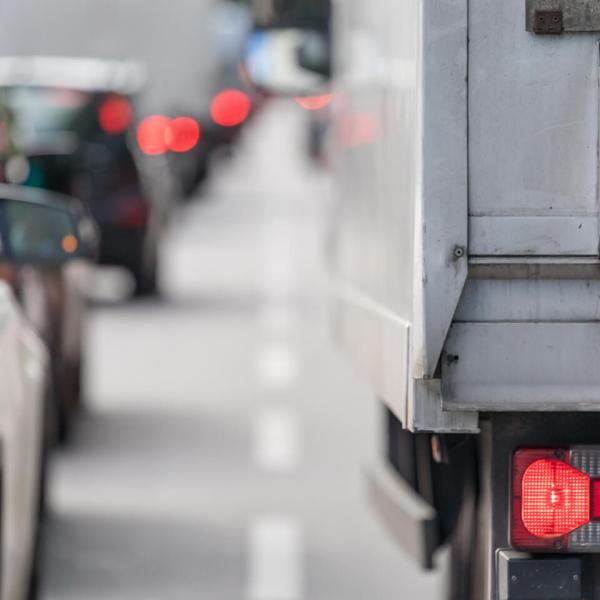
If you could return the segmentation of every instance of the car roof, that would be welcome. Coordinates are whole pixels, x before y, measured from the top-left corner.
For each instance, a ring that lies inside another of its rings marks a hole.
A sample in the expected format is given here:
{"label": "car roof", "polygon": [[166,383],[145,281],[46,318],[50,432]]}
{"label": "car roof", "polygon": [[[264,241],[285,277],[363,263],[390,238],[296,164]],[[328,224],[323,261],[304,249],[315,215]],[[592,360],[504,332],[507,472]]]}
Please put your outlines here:
{"label": "car roof", "polygon": [[82,203],[79,199],[72,196],[46,190],[46,189],[6,183],[0,183],[0,198],[10,199],[16,201],[60,207],[65,208],[74,212],[81,211],[82,207]]}
{"label": "car roof", "polygon": [[143,65],[133,62],[87,58],[36,56],[26,57],[22,56],[0,57],[0,86],[63,87],[91,92],[114,92],[129,95],[137,93],[146,83],[146,70]]}

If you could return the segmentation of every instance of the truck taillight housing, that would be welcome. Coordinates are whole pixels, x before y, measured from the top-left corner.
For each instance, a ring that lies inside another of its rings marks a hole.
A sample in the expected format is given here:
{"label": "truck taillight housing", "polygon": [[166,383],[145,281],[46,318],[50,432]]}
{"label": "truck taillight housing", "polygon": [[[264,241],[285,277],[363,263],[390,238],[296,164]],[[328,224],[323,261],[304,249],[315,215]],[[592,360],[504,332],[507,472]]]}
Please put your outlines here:
{"label": "truck taillight housing", "polygon": [[600,552],[600,446],[582,446],[569,448],[535,449],[521,449],[516,451],[513,458],[512,478],[511,543],[515,549],[545,552]]}

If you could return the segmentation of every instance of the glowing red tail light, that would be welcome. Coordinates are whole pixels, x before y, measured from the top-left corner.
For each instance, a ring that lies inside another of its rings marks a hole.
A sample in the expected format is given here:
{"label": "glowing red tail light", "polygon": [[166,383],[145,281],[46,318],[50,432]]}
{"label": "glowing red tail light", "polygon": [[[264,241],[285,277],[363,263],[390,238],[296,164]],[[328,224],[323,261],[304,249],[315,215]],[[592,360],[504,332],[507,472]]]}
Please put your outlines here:
{"label": "glowing red tail light", "polygon": [[593,480],[592,483],[592,518],[595,520],[600,520],[600,480]]}
{"label": "glowing red tail light", "polygon": [[143,153],[156,156],[164,153],[168,151],[167,136],[171,120],[167,117],[159,115],[153,115],[142,120],[139,125],[137,131],[137,138],[138,144]]}
{"label": "glowing red tail light", "polygon": [[521,514],[524,526],[532,534],[538,537],[549,537],[553,538],[567,534],[590,520],[590,477],[562,461],[555,459],[539,459],[526,468],[522,481],[522,499]]}
{"label": "glowing red tail light", "polygon": [[189,117],[178,117],[174,119],[159,115],[154,115],[141,120],[137,130],[137,141],[142,152],[148,155],[160,155],[170,151],[181,153],[187,152],[192,149],[198,144],[201,134],[200,126],[195,120]]}
{"label": "glowing red tail light", "polygon": [[512,489],[511,542],[515,548],[523,550],[554,551],[600,551],[600,530],[593,521],[600,520],[600,472],[597,458],[600,454],[600,449],[593,447],[579,447],[571,449],[525,449],[516,451],[513,458]]}
{"label": "glowing red tail light", "polygon": [[331,102],[333,98],[333,94],[322,94],[324,95],[312,96],[298,96],[294,98],[294,99],[298,105],[306,110],[311,111],[318,111],[323,109],[327,107]]}
{"label": "glowing red tail light", "polygon": [[220,92],[215,96],[211,104],[211,117],[216,124],[225,127],[233,127],[241,124],[248,118],[251,108],[251,102],[248,96],[239,90],[231,89]]}
{"label": "glowing red tail light", "polygon": [[98,120],[101,127],[106,133],[113,134],[117,134],[125,132],[131,123],[132,117],[132,109],[130,103],[125,98],[118,96],[110,96],[101,103],[98,109]]}
{"label": "glowing red tail light", "polygon": [[179,117],[172,120],[166,134],[166,142],[168,149],[174,152],[181,153],[187,152],[193,149],[199,142],[201,133],[199,124],[193,118],[187,117]]}

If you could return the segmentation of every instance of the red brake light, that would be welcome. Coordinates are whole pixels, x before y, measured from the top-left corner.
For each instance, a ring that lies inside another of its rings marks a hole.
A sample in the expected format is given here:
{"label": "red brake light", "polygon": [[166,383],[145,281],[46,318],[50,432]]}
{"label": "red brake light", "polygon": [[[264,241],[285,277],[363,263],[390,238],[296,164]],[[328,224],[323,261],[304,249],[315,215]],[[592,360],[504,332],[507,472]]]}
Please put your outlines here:
{"label": "red brake light", "polygon": [[139,125],[137,131],[137,138],[138,144],[143,153],[150,155],[158,155],[163,154],[168,151],[167,139],[167,135],[170,125],[170,119],[164,116],[158,115],[153,115],[142,120]]}
{"label": "red brake light", "polygon": [[541,551],[591,551],[600,552],[600,446],[575,446],[570,448],[534,449],[521,449],[514,452],[512,470],[512,496],[510,526],[511,545],[518,550]]}
{"label": "red brake light", "polygon": [[198,144],[201,134],[200,126],[195,120],[189,117],[178,117],[174,119],[159,115],[155,115],[146,118],[139,124],[137,132],[138,145],[144,154],[153,155],[159,155],[171,151],[181,153],[189,151]]}
{"label": "red brake light", "polygon": [[600,480],[592,480],[592,506],[591,515],[592,519],[596,520],[600,520]]}
{"label": "red brake light", "polygon": [[195,147],[200,139],[201,132],[199,124],[192,118],[188,117],[179,117],[172,120],[166,134],[166,143],[169,150],[180,153],[187,152]]}
{"label": "red brake light", "polygon": [[98,110],[98,120],[101,127],[106,133],[113,134],[117,134],[125,132],[131,123],[132,115],[132,110],[128,101],[124,98],[117,96],[111,96],[103,101]]}
{"label": "red brake light", "polygon": [[225,90],[216,95],[211,104],[211,117],[215,123],[224,127],[233,127],[241,124],[248,118],[251,108],[251,103],[249,97],[241,91],[232,89],[230,90]]}
{"label": "red brake light", "polygon": [[321,110],[328,106],[331,102],[333,97],[332,94],[322,94],[324,95],[312,96],[299,96],[294,98],[297,104],[306,110],[312,111],[316,111]]}
{"label": "red brake light", "polygon": [[528,466],[523,475],[522,482],[522,496],[521,515],[524,526],[534,536],[546,538],[556,538],[571,532],[590,520],[590,477],[559,459],[539,459]]}

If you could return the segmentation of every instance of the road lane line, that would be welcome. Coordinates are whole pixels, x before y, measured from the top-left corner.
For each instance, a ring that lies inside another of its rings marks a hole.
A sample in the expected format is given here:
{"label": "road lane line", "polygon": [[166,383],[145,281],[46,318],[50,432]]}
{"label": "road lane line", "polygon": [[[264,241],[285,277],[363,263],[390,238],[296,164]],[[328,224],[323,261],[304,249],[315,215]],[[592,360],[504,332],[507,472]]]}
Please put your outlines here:
{"label": "road lane line", "polygon": [[253,454],[255,464],[264,471],[277,472],[281,473],[293,469],[298,465],[300,457],[300,450],[298,424],[296,419],[289,410],[281,408],[272,408],[264,411],[257,416],[254,427]]}
{"label": "road lane line", "polygon": [[261,327],[268,335],[272,335],[288,337],[296,330],[299,318],[297,309],[286,303],[267,303],[260,311],[258,315],[258,320]]}
{"label": "road lane line", "polygon": [[291,345],[283,342],[272,342],[266,344],[259,349],[256,355],[255,370],[256,378],[260,385],[266,389],[277,390],[284,390],[293,386],[296,382],[299,376],[299,360],[295,351]]}
{"label": "road lane line", "polygon": [[303,546],[302,531],[298,522],[293,518],[281,515],[265,515],[254,519],[250,524],[248,539],[248,574],[246,596],[248,600],[300,600],[302,596],[303,568]]}

